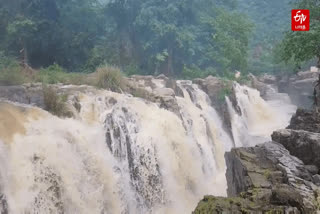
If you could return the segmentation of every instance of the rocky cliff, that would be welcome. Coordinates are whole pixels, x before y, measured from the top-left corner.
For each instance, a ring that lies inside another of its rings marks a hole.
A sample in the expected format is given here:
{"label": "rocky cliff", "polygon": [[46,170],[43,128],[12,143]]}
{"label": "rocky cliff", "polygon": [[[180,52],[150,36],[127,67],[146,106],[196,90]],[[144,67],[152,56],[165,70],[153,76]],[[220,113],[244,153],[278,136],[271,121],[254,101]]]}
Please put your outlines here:
{"label": "rocky cliff", "polygon": [[295,75],[291,76],[282,76],[278,78],[278,80],[277,84],[279,88],[279,91],[285,93],[289,94],[290,97],[294,104],[301,108],[310,109],[312,108],[313,102],[312,95],[313,97],[313,88],[315,84],[314,84],[319,77],[320,72],[317,68],[313,67],[310,67],[312,68],[308,71],[299,72]]}
{"label": "rocky cliff", "polygon": [[245,148],[236,148],[225,154],[227,165],[227,170],[226,174],[228,186],[228,198],[206,196],[199,203],[194,213],[283,213],[319,213],[320,203],[320,179],[319,170],[320,164],[319,153],[320,145],[319,124],[320,118],[318,113],[299,109],[292,119],[288,129],[275,131],[272,136],[273,141],[262,144],[255,147]]}

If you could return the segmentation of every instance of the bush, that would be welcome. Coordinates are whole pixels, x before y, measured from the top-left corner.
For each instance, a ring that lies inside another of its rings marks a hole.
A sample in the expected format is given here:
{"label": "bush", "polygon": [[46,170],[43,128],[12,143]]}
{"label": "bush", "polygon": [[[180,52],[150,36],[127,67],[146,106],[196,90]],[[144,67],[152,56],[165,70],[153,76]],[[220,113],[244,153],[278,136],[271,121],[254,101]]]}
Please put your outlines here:
{"label": "bush", "polygon": [[0,51],[0,85],[18,85],[28,81],[28,77],[27,73],[19,64],[15,59],[8,57],[4,56]]}
{"label": "bush", "polygon": [[85,75],[82,73],[69,73],[64,71],[64,69],[57,64],[54,64],[50,66],[37,72],[34,76],[33,79],[34,82],[41,82],[45,84],[54,84],[59,83],[68,84],[72,84],[77,85],[86,83],[85,82]]}
{"label": "bush", "polygon": [[58,116],[59,117],[72,117],[72,113],[69,111],[66,105],[66,104],[68,97],[67,95],[59,95],[53,88],[49,86],[43,85],[43,93],[45,109],[46,110],[54,115]]}
{"label": "bush", "polygon": [[96,72],[92,74],[93,78],[93,82],[92,84],[99,88],[108,89],[112,91],[119,92],[120,92],[125,89],[126,85],[126,82],[124,78],[122,73],[119,68],[111,66],[106,66],[98,68]]}
{"label": "bush", "polygon": [[17,85],[21,84],[25,82],[23,71],[18,67],[12,67],[8,68],[2,69],[0,71],[0,85],[7,85],[5,86],[13,85]]}

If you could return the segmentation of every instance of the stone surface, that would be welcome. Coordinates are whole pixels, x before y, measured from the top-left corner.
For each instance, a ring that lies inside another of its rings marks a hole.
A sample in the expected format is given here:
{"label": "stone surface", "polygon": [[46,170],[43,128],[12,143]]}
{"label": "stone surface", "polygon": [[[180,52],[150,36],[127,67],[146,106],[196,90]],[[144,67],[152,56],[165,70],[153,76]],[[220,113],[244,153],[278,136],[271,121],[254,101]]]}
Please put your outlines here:
{"label": "stone surface", "polygon": [[14,86],[0,86],[0,98],[9,100],[13,102],[16,102],[26,104],[30,104],[35,105],[40,107],[44,107],[44,102],[43,98],[42,85],[40,84],[35,84],[29,85],[31,84],[24,84],[26,85]]}
{"label": "stone surface", "polygon": [[227,166],[228,198],[206,196],[198,205],[194,213],[302,213],[316,213],[319,205],[317,195],[319,190],[315,183],[311,173],[307,170],[303,162],[289,153],[282,145],[274,142],[269,142],[258,146],[249,148],[236,148],[229,152],[225,155]]}
{"label": "stone surface", "polygon": [[289,94],[289,95],[291,99],[294,104],[301,108],[310,109],[312,108],[313,104],[313,100],[312,98],[313,94],[314,84],[318,78],[320,73],[320,72],[313,69],[315,71],[308,71],[300,72],[293,76],[282,76],[278,82],[279,91],[285,93]]}
{"label": "stone surface", "polygon": [[320,166],[320,133],[315,133],[299,130],[284,129],[276,131],[272,134],[272,139],[277,142],[283,145],[286,149],[290,151],[290,155],[291,154],[297,157],[303,161],[307,165],[314,165],[319,168]]}
{"label": "stone surface", "polygon": [[320,133],[320,113],[319,113],[315,111],[311,111],[302,109],[298,109],[296,113],[292,118],[290,124],[287,128],[289,129],[298,130],[303,130],[313,132]]}

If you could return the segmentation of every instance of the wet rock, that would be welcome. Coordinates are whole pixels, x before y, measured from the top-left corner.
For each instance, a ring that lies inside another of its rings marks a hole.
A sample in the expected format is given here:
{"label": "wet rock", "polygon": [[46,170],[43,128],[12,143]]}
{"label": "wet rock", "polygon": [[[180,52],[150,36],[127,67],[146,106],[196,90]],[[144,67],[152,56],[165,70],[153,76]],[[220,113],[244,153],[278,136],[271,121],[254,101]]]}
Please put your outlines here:
{"label": "wet rock", "polygon": [[233,149],[225,155],[227,167],[228,198],[206,196],[198,205],[194,213],[302,213],[316,213],[318,208],[318,196],[317,198],[318,187],[310,181],[316,180],[305,166],[302,161],[292,155],[280,144],[273,142],[269,142],[264,144],[249,148],[237,148]]}
{"label": "wet rock", "polygon": [[295,130],[286,129],[282,130],[275,131],[272,135],[272,139],[277,142],[283,145],[286,149],[290,151],[290,154],[295,156],[302,160],[306,165],[314,165],[319,168],[320,166],[320,133],[315,133],[299,130]]}
{"label": "wet rock", "polygon": [[7,201],[5,195],[1,194],[0,197],[0,214],[6,214],[10,213],[8,211],[8,206]]}
{"label": "wet rock", "polygon": [[312,101],[314,83],[318,78],[320,73],[317,68],[316,70],[312,68],[310,71],[308,71],[300,72],[293,76],[282,76],[278,83],[280,93],[281,92],[289,94],[289,95],[291,99],[294,104],[301,108],[309,109],[311,108],[313,104],[313,99]]}
{"label": "wet rock", "polygon": [[232,81],[223,80],[219,78],[211,76],[206,77],[208,78],[202,79],[198,78],[193,80],[193,83],[198,85],[200,89],[204,91],[209,97],[210,99],[212,104],[219,114],[220,115],[224,125],[225,130],[227,130],[230,134],[230,136],[232,136],[231,131],[232,130],[231,125],[231,120],[226,102],[225,101],[224,96],[228,96],[232,104],[236,110],[241,116],[241,112],[239,106],[238,108],[237,100],[234,93]]}
{"label": "wet rock", "polygon": [[21,103],[26,104],[30,104],[43,108],[44,106],[44,101],[42,89],[42,86],[38,84],[25,84],[27,85],[13,86],[0,86],[0,98],[9,100],[9,101]]}
{"label": "wet rock", "polygon": [[251,85],[249,85],[253,88],[257,89],[259,91],[262,98],[266,98],[267,94],[267,93],[270,89],[270,88],[266,83],[259,80],[258,78],[251,74],[249,74],[249,77],[251,81]]}
{"label": "wet rock", "polygon": [[270,84],[275,84],[277,83],[277,79],[276,76],[268,74],[263,74],[262,76],[258,77],[258,80],[263,83]]}
{"label": "wet rock", "polygon": [[152,92],[157,96],[161,96],[159,97],[166,96],[175,96],[175,94],[173,90],[174,89],[168,88],[157,88]]}
{"label": "wet rock", "polygon": [[290,124],[287,128],[289,129],[298,130],[302,130],[312,132],[320,133],[320,113],[319,113],[315,111],[306,110],[302,109],[298,109],[296,113],[292,118]]}
{"label": "wet rock", "polygon": [[314,175],[318,173],[319,172],[319,168],[317,166],[313,165],[305,165],[305,167],[311,175]]}
{"label": "wet rock", "polygon": [[316,185],[320,186],[320,175],[318,174],[317,174],[312,177],[314,182],[315,182]]}

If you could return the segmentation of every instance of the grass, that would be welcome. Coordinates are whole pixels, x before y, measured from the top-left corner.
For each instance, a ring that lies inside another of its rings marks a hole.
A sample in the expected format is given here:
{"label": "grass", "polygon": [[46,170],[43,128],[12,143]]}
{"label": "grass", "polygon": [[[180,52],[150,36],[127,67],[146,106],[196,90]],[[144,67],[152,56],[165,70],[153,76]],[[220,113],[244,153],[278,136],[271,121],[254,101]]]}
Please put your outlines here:
{"label": "grass", "polygon": [[87,73],[76,73],[66,72],[63,68],[56,64],[54,64],[46,68],[35,70],[29,67],[24,69],[16,60],[10,59],[2,59],[0,55],[0,85],[4,85],[8,86],[13,85],[19,85],[25,83],[34,83],[38,82],[45,84],[57,84],[57,83],[77,85],[89,85],[94,86],[98,88],[108,89],[116,92],[120,92],[125,89],[127,84],[123,75],[120,69],[116,67],[112,66],[107,66],[100,67],[94,72],[89,74]]}
{"label": "grass", "polygon": [[99,88],[108,89],[112,91],[119,92],[120,92],[125,89],[126,85],[126,82],[120,69],[116,67],[110,66],[105,66],[103,67],[99,67],[96,72],[92,74],[93,85],[94,85]]}
{"label": "grass", "polygon": [[18,85],[30,81],[30,70],[21,67],[17,61],[7,58],[1,57],[1,53],[0,55],[0,60],[1,58],[0,65],[0,85],[7,85],[5,86],[12,85]]}
{"label": "grass", "polygon": [[60,95],[57,92],[54,88],[46,85],[43,85],[43,93],[45,109],[46,110],[54,115],[58,116],[59,117],[72,117],[72,113],[68,110],[66,103],[68,99],[68,97],[66,94]]}

